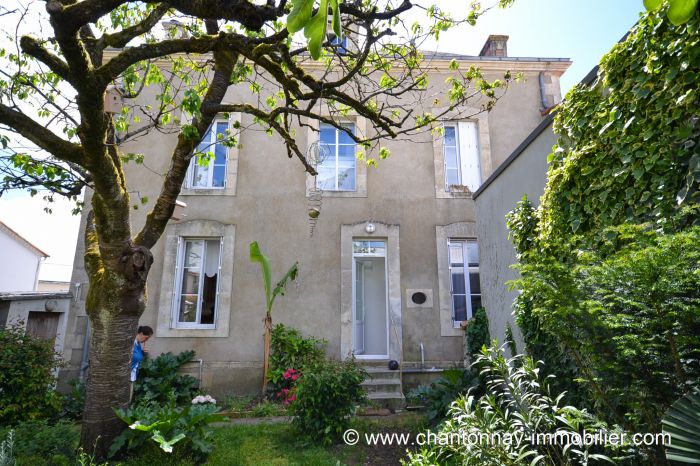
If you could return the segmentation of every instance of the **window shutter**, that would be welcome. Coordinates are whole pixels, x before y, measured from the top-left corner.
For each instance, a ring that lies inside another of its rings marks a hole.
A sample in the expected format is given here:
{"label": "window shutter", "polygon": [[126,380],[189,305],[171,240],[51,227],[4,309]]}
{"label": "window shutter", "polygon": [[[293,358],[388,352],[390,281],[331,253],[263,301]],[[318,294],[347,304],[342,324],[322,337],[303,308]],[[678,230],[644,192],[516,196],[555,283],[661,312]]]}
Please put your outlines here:
{"label": "window shutter", "polygon": [[461,183],[465,185],[473,192],[477,190],[481,183],[480,166],[477,127],[477,122],[459,122],[459,136],[458,138],[462,176]]}

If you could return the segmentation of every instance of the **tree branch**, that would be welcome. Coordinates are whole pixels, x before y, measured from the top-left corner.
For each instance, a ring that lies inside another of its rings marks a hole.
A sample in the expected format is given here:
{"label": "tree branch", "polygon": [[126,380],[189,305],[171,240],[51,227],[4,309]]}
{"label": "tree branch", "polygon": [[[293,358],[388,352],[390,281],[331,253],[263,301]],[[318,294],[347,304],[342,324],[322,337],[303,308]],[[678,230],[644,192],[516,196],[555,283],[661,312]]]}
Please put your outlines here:
{"label": "tree branch", "polygon": [[51,131],[27,116],[23,113],[12,109],[0,103],[0,124],[4,124],[20,134],[42,149],[50,153],[60,160],[74,163],[79,165],[84,166],[86,156],[81,146],[65,140],[57,136]]}
{"label": "tree branch", "polygon": [[23,36],[20,40],[21,49],[26,53],[48,66],[50,70],[66,81],[71,82],[70,75],[70,70],[68,64],[45,48],[34,38],[29,36]]}
{"label": "tree branch", "polygon": [[112,34],[104,34],[98,41],[102,50],[106,47],[123,48],[133,39],[150,31],[160,20],[167,12],[170,8],[170,4],[166,2],[159,5],[149,13],[149,14],[143,21],[133,26]]}

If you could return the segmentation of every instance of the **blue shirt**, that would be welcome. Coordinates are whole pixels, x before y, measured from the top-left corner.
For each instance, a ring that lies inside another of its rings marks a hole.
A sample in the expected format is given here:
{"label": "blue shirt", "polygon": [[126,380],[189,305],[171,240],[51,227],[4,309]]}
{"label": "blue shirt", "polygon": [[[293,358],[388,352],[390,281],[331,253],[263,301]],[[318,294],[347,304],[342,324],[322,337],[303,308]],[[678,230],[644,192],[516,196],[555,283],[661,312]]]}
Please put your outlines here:
{"label": "blue shirt", "polygon": [[136,339],[134,342],[132,358],[131,365],[131,371],[137,370],[140,364],[143,360],[145,358],[145,354],[140,343]]}

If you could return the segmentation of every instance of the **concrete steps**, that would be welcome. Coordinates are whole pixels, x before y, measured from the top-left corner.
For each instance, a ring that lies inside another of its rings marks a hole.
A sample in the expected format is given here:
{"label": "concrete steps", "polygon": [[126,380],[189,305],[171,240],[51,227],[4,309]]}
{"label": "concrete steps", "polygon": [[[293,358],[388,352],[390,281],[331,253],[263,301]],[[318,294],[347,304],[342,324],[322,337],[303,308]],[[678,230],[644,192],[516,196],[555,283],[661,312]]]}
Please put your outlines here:
{"label": "concrete steps", "polygon": [[394,410],[403,408],[405,404],[405,399],[403,395],[400,373],[399,371],[392,371],[387,368],[388,361],[360,361],[359,364],[367,371],[368,375],[367,379],[361,384],[367,393],[369,399],[382,407]]}

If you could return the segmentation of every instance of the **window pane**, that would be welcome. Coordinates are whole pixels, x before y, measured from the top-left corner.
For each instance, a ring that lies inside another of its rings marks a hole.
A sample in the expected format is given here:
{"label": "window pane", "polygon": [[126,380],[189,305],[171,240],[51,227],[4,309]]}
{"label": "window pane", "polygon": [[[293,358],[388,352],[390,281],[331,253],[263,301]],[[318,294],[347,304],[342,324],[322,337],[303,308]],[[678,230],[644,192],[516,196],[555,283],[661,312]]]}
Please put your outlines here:
{"label": "window pane", "polygon": [[212,187],[224,187],[225,185],[226,168],[225,165],[217,165],[213,167],[214,173],[213,172]]}
{"label": "window pane", "polygon": [[459,172],[457,169],[450,169],[446,170],[446,183],[448,187],[452,185],[460,185]]}
{"label": "window pane", "polygon": [[209,177],[210,163],[206,166],[202,166],[197,163],[197,159],[193,158],[191,163],[195,164],[193,171],[192,185],[195,187],[207,187],[209,182]]}
{"label": "window pane", "polygon": [[444,135],[444,146],[448,147],[446,146],[456,147],[456,136],[455,127],[446,126],[445,128]]}
{"label": "window pane", "polygon": [[[355,143],[353,139],[344,131],[342,131],[338,130],[339,142],[341,144],[350,144],[354,145]],[[354,135],[354,125],[352,124],[343,124],[342,126],[349,129]]]}
{"label": "window pane", "polygon": [[478,246],[476,242],[470,241],[466,243],[467,249],[467,254],[469,265],[474,266],[479,266],[479,261]]}
{"label": "window pane", "polygon": [[452,147],[445,147],[444,151],[445,153],[445,158],[446,168],[449,170],[458,170],[459,163],[458,158],[458,153],[456,148]]}
{"label": "window pane", "polygon": [[322,143],[319,145],[318,162],[318,166],[326,166],[331,167],[335,165],[335,145]]}
{"label": "window pane", "polygon": [[198,295],[194,295],[181,295],[180,306],[178,321],[181,322],[196,322],[196,311]]}
{"label": "window pane", "polygon": [[481,294],[480,285],[479,274],[478,269],[474,270],[470,269],[469,277],[470,285],[470,294]]}
{"label": "window pane", "polygon": [[462,243],[458,242],[450,242],[449,246],[450,266],[454,267],[463,265],[463,254]]}
{"label": "window pane", "polygon": [[354,241],[353,244],[353,252],[356,253],[367,253],[369,252],[370,244],[368,241]]}
{"label": "window pane", "polygon": [[333,144],[333,146],[336,142],[336,129],[329,125],[320,125],[320,140],[322,143]]}
{"label": "window pane", "polygon": [[318,167],[317,183],[318,189],[331,190],[336,190],[335,179],[336,179],[334,167],[328,167],[324,165]]}
{"label": "window pane", "polygon": [[339,145],[338,148],[338,158],[340,163],[350,164],[354,165],[356,158],[356,149],[354,145]]}
{"label": "window pane", "polygon": [[456,322],[467,320],[467,314],[466,297],[463,295],[453,295],[453,309],[454,313],[453,318]]}
{"label": "window pane", "polygon": [[451,269],[452,286],[452,290],[453,294],[465,294],[466,292],[465,288],[464,269],[460,267]]}
{"label": "window pane", "polygon": [[338,189],[341,190],[355,190],[355,168],[354,166],[351,168],[339,168],[338,181],[339,184]]}
{"label": "window pane", "polygon": [[479,308],[482,307],[481,300],[481,296],[479,295],[473,295],[471,297],[472,313]]}
{"label": "window pane", "polygon": [[187,240],[185,243],[185,255],[183,263],[185,267],[200,267],[201,265],[203,241],[201,240]]}
{"label": "window pane", "polygon": [[198,294],[199,281],[200,273],[198,268],[193,268],[191,269],[185,269],[183,273],[182,281],[181,286],[181,293],[186,294]]}

